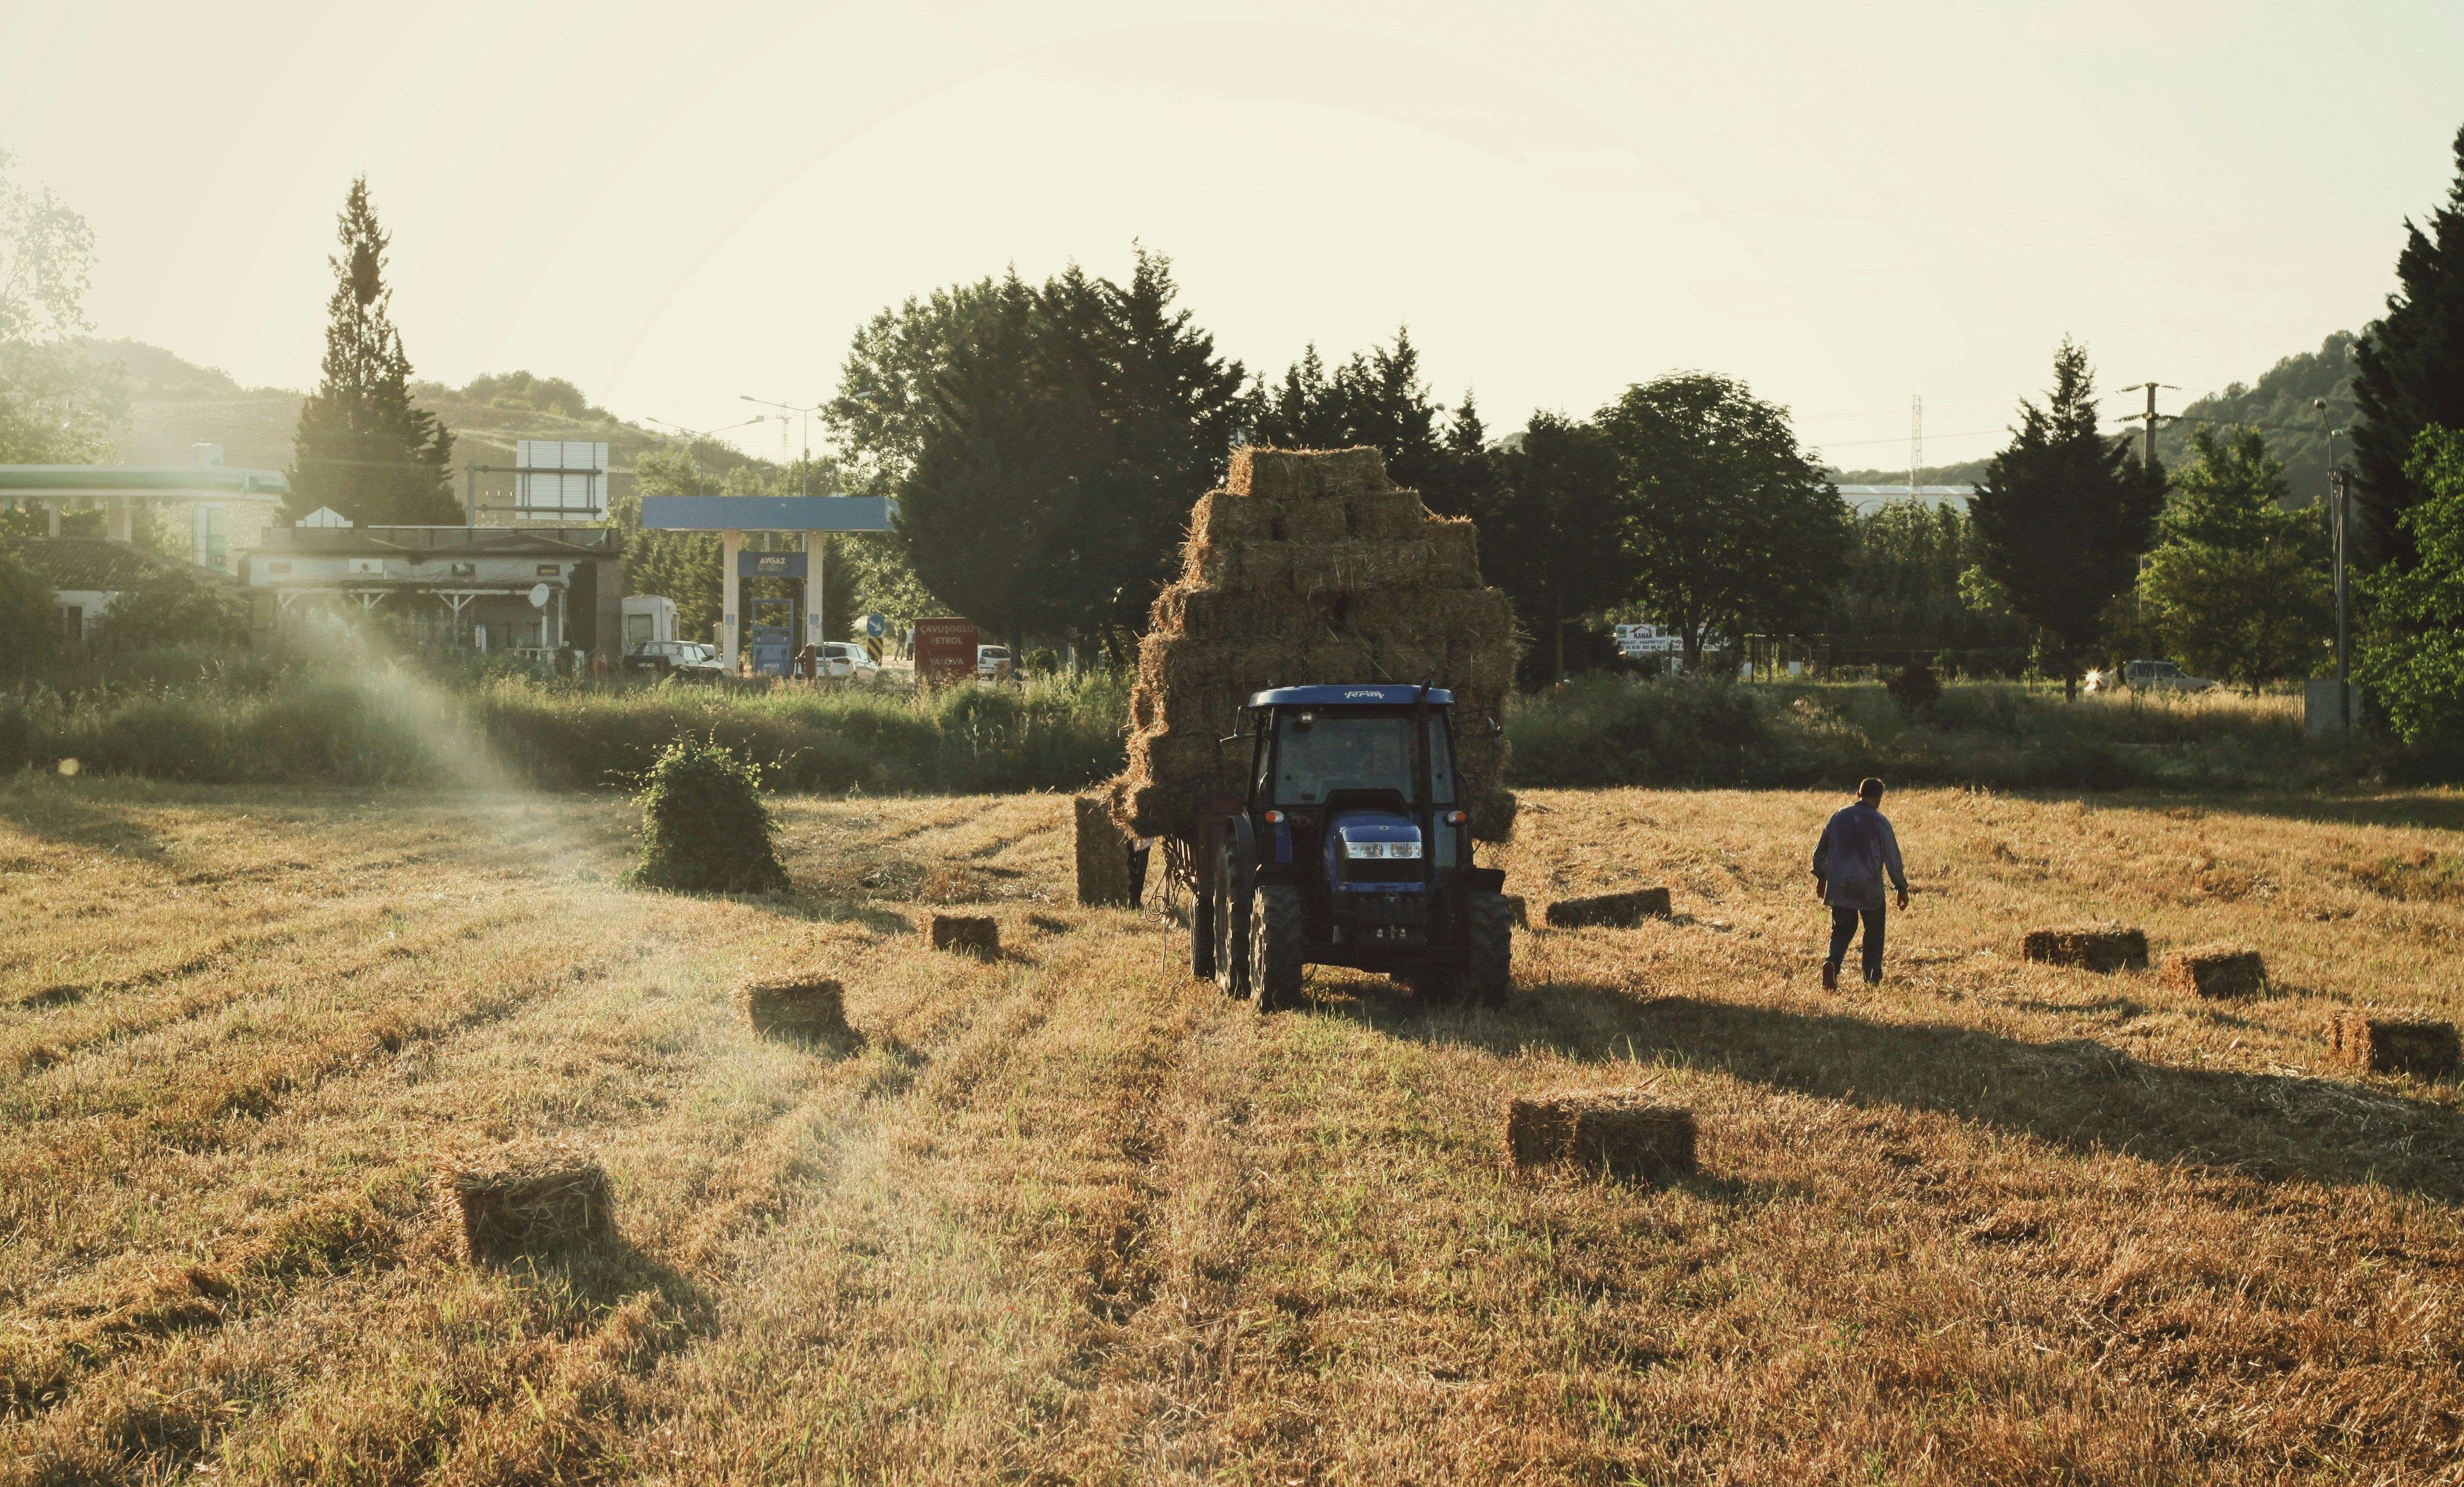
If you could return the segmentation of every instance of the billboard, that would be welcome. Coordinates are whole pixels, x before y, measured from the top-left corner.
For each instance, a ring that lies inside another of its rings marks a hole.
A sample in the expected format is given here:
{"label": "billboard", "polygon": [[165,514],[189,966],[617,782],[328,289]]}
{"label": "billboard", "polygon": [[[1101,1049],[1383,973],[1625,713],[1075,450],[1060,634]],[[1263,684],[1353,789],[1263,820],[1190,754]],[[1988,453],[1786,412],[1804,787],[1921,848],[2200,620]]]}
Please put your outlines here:
{"label": "billboard", "polygon": [[913,630],[914,675],[919,685],[950,685],[974,679],[978,670],[978,629],[972,622],[960,618],[943,617],[916,620]]}
{"label": "billboard", "polygon": [[605,442],[517,440],[516,465],[516,514],[519,516],[557,520],[605,519],[607,497],[608,447]]}

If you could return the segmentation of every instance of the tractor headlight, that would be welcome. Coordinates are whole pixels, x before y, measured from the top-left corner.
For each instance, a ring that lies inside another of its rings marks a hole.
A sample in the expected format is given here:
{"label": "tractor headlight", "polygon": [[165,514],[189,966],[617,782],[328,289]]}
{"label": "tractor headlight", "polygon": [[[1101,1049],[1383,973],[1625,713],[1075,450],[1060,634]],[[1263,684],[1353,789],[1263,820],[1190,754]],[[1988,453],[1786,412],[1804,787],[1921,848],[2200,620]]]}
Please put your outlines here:
{"label": "tractor headlight", "polygon": [[1422,847],[1419,842],[1347,841],[1345,844],[1346,856],[1353,860],[1376,859],[1418,860],[1421,855]]}

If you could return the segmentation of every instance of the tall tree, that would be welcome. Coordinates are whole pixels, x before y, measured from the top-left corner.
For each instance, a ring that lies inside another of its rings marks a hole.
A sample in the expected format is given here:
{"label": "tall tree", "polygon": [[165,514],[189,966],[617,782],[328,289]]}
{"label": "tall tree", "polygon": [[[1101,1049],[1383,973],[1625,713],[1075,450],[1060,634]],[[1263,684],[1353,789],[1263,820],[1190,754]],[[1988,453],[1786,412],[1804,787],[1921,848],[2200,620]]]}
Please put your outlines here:
{"label": "tall tree", "polygon": [[1840,569],[1847,539],[1848,510],[1817,464],[1797,445],[1785,410],[1755,398],[1744,383],[1714,374],[1679,372],[1633,387],[1596,418],[1615,455],[1625,522],[1624,544],[1636,573],[1636,592],[1659,621],[1680,631],[1688,668],[1699,667],[1708,633],[1793,632],[1812,623]]}
{"label": "tall tree", "polygon": [[[14,180],[10,155],[0,151],[0,463],[87,463],[109,456],[108,431],[126,412],[125,382],[120,364],[88,356],[77,338],[91,327],[82,307],[95,257],[93,233],[83,218],[47,189]],[[4,530],[40,531],[40,514],[12,513]]]}
{"label": "tall tree", "polygon": [[992,633],[1016,643],[1031,631],[1046,633],[1074,629],[1067,592],[1069,502],[1064,491],[1074,389],[1058,383],[1036,292],[1011,273],[999,285],[992,299],[965,321],[932,378],[912,466],[896,485],[899,529],[919,579]]}
{"label": "tall tree", "polygon": [[1246,417],[1250,441],[1287,448],[1331,448],[1367,445],[1380,448],[1395,483],[1419,491],[1433,509],[1452,514],[1464,514],[1479,473],[1482,428],[1470,396],[1442,429],[1443,411],[1433,402],[1407,327],[1399,327],[1392,344],[1358,352],[1329,373],[1313,344],[1272,388],[1261,382],[1249,394]]}
{"label": "tall tree", "polygon": [[448,473],[453,437],[433,415],[412,404],[408,388],[411,367],[388,311],[391,294],[384,279],[389,239],[377,219],[363,176],[354,181],[337,223],[343,251],[329,261],[335,275],[319,387],[303,404],[296,430],[289,510],[295,519],[319,507],[329,507],[361,525],[451,525],[465,520]]}
{"label": "tall tree", "polygon": [[2431,424],[2464,428],[2464,128],[2453,143],[2458,169],[2445,204],[2431,213],[2429,232],[2408,219],[2405,243],[2395,265],[2400,287],[2387,297],[2387,313],[2354,349],[2359,370],[2354,391],[2362,421],[2354,431],[2354,450],[2360,477],[2353,544],[2364,561],[2409,567],[2416,554],[2412,541],[2399,518],[2427,492],[2407,471],[2421,430]]}
{"label": "tall tree", "polygon": [[1017,278],[955,288],[883,314],[859,333],[827,419],[849,463],[879,490],[900,497],[899,533],[915,578],[953,606],[1003,636],[1067,635],[1085,645],[1121,648],[1144,620],[1168,573],[1192,505],[1220,475],[1243,412],[1241,365],[1223,361],[1177,298],[1168,258],[1138,248],[1126,284],[1087,274],[1075,266],[1035,289]]}
{"label": "tall tree", "polygon": [[2285,473],[2257,429],[2240,429],[2224,438],[2202,426],[2190,438],[2193,460],[2179,475],[2176,492],[2159,522],[2163,539],[2138,581],[2145,611],[2167,648],[2190,666],[2255,691],[2266,680],[2310,674],[2331,620],[2326,533],[2320,508],[2285,511]]}
{"label": "tall tree", "polygon": [[[1625,600],[1635,587],[1636,571],[1621,538],[1626,525],[1615,451],[1600,427],[1546,412],[1534,413],[1519,441],[1494,454],[1495,478],[1474,491],[1470,512],[1480,527],[1483,577],[1506,591],[1538,640],[1528,667],[1546,666],[1548,682],[1561,680],[1567,672],[1566,628],[1581,616]],[[1457,448],[1455,455],[1468,467],[1473,457],[1470,448]]]}
{"label": "tall tree", "polygon": [[2357,658],[2356,678],[2385,709],[2395,732],[2406,743],[2453,752],[2464,737],[2464,433],[2432,424],[2419,434],[2406,478],[2426,494],[2400,518],[2418,559],[2408,569],[2389,564],[2364,580],[2376,605]]}
{"label": "tall tree", "polygon": [[2046,633],[2068,697],[2075,698],[2082,664],[2101,635],[2105,605],[2131,587],[2165,498],[2163,469],[2143,467],[2129,437],[2108,438],[2099,431],[2093,378],[2084,348],[2065,339],[2055,358],[2055,383],[2043,408],[2025,399],[2013,442],[1990,461],[1970,501],[1984,574],[2004,592],[2013,614]]}
{"label": "tall tree", "polygon": [[1961,505],[1894,500],[1854,516],[1845,569],[1832,596],[1826,623],[1837,664],[1895,665],[1942,652],[2007,652],[2013,669],[2026,645],[2025,631],[2005,613],[1972,603],[1963,589],[1962,577],[1976,560],[1973,524]]}

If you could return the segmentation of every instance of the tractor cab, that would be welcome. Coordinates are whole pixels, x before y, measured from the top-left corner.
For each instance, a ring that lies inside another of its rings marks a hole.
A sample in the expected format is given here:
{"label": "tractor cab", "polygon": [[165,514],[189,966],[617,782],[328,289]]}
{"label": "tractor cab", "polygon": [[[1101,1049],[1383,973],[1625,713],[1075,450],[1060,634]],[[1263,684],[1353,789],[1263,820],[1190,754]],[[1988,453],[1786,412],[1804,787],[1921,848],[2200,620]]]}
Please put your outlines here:
{"label": "tractor cab", "polygon": [[1438,1001],[1466,993],[1493,1002],[1507,991],[1509,929],[1501,870],[1478,868],[1454,771],[1452,696],[1445,690],[1406,685],[1286,687],[1253,694],[1243,708],[1244,728],[1221,744],[1250,746],[1247,797],[1237,812],[1208,820],[1199,861],[1212,865],[1193,916],[1193,969],[1267,1010],[1296,1002],[1306,964],[1336,964],[1395,975]]}

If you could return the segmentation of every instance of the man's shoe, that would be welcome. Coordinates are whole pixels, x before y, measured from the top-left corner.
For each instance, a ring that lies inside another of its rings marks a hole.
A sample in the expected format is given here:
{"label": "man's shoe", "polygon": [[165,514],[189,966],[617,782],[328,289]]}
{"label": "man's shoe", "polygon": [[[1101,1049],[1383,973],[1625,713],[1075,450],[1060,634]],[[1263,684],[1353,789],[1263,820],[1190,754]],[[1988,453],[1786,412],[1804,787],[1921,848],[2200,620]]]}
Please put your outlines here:
{"label": "man's shoe", "polygon": [[1837,991],[1838,980],[1838,968],[1826,964],[1822,971],[1822,981],[1823,989],[1828,992]]}

